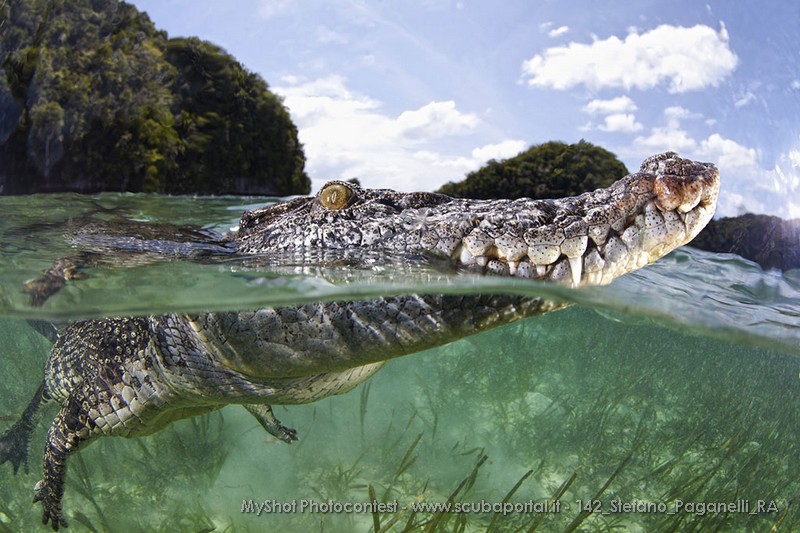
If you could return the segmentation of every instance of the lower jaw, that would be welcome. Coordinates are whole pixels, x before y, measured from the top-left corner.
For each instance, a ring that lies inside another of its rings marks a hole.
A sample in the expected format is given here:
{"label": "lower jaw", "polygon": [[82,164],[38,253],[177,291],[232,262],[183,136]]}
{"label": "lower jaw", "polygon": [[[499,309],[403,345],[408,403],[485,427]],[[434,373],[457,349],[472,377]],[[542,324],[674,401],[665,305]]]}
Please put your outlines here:
{"label": "lower jaw", "polygon": [[615,262],[605,261],[602,267],[591,270],[583,268],[584,257],[572,258],[563,257],[554,263],[547,265],[536,265],[525,259],[518,261],[507,262],[500,259],[483,257],[481,261],[465,265],[459,262],[459,266],[469,271],[487,275],[503,276],[520,279],[529,279],[561,284],[573,287],[592,285],[606,285],[622,275],[640,268],[651,262],[649,254],[641,252],[637,254],[631,254]]}

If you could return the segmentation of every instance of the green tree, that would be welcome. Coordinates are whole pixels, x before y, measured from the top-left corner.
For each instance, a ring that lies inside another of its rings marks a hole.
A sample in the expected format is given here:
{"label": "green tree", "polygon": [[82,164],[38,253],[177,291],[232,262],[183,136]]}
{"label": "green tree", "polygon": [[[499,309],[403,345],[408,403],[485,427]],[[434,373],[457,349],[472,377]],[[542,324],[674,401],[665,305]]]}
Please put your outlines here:
{"label": "green tree", "polygon": [[747,213],[739,216],[712,220],[700,234],[691,242],[691,246],[717,253],[733,253],[756,262],[764,269],[774,268],[783,270],[800,269],[800,219],[783,220],[774,216]]}
{"label": "green tree", "polygon": [[222,192],[250,193],[267,191],[275,194],[306,193],[310,190],[310,181],[303,170],[304,158],[297,131],[280,99],[268,90],[266,82],[258,76],[247,71],[219,47],[195,38],[175,38],[167,43],[166,58],[177,70],[178,74],[173,85],[173,92],[176,96],[174,111],[180,140],[178,163],[182,171],[178,181],[172,184],[169,192],[182,192],[189,183],[195,190],[199,184],[202,192]]}
{"label": "green tree", "polygon": [[441,187],[438,192],[458,197],[481,199],[512,198],[526,197],[542,199],[577,195],[584,192],[607,186],[629,173],[626,168],[612,153],[583,140],[571,145],[554,141],[532,147],[512,158],[502,161],[491,160],[478,170],[468,174],[465,180],[457,183],[450,182]]}
{"label": "green tree", "polygon": [[259,193],[282,194],[308,193],[311,182],[304,173],[304,152],[286,109],[261,78],[244,70],[240,64],[218,47],[196,39],[168,39],[165,33],[157,30],[147,16],[119,0],[0,0],[0,185],[6,194],[40,191],[150,191],[176,193]]}
{"label": "green tree", "polygon": [[30,111],[30,130],[29,147],[31,158],[45,177],[49,176],[51,169],[56,162],[61,159],[63,148],[64,111],[58,103],[50,101],[35,105]]}

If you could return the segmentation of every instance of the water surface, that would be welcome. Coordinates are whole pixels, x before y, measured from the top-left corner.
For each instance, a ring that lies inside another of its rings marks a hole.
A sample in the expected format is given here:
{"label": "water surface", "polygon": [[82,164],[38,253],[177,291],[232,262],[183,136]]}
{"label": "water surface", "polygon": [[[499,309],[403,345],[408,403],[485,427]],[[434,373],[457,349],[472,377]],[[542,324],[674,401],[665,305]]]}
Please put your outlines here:
{"label": "water surface", "polygon": [[[264,264],[231,259],[190,262],[177,259],[131,267],[105,266],[86,270],[89,278],[71,283],[40,307],[32,307],[22,285],[77,248],[68,235],[77,224],[123,221],[193,225],[223,233],[235,227],[242,210],[270,200],[252,198],[180,198],[128,195],[0,197],[2,239],[0,243],[0,403],[4,429],[20,414],[38,384],[50,344],[25,319],[64,321],[99,316],[228,309],[417,292],[510,292],[576,303],[566,310],[526,320],[394,362],[352,393],[305,406],[277,407],[276,416],[299,432],[300,441],[290,446],[274,441],[240,406],[177,423],[154,436],[137,439],[103,438],[70,459],[65,506],[73,530],[225,530],[368,531],[376,525],[396,531],[433,524],[437,530],[530,530],[639,530],[791,530],[800,517],[793,499],[800,493],[798,458],[800,393],[800,273],[767,272],[736,256],[711,254],[685,248],[606,287],[572,290],[528,281],[475,276],[430,263],[417,268],[390,268],[378,261],[371,269],[340,265]],[[44,438],[54,409],[45,410],[32,442],[30,473],[14,476],[5,464],[0,483],[0,529],[34,528],[40,519],[40,508],[29,503],[31,487],[39,479]],[[542,502],[556,495],[562,505],[559,513],[413,513],[411,502]],[[304,502],[367,502],[373,498],[398,505],[398,512],[370,513],[290,512]],[[241,511],[248,501],[272,501],[285,512],[256,514]]]}

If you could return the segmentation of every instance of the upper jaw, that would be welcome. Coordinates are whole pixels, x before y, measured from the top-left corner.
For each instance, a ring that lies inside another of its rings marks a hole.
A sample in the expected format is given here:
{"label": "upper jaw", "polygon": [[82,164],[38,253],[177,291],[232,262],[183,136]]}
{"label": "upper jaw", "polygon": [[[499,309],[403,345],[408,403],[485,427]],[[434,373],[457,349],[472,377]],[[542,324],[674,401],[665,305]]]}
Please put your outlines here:
{"label": "upper jaw", "polygon": [[[694,238],[710,220],[714,213],[719,186],[719,172],[713,165],[682,159],[675,153],[668,152],[646,159],[639,172],[628,176],[609,187],[576,197],[550,201],[556,213],[539,224],[525,225],[484,223],[488,218],[463,237],[451,254],[457,263],[480,271],[556,282],[574,286],[607,284],[617,277],[650,263]],[[512,215],[515,208],[523,208],[526,199],[510,204],[498,204],[498,209]],[[537,209],[537,202],[527,200],[532,209]]]}

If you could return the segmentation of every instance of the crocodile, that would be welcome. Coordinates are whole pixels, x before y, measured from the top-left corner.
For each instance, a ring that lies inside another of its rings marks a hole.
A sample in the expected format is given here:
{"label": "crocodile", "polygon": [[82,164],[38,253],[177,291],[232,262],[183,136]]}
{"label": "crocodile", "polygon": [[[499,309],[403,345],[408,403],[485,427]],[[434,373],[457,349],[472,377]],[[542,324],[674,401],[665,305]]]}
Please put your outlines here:
{"label": "crocodile", "polygon": [[[10,460],[15,474],[21,465],[28,469],[28,444],[41,404],[50,400],[61,406],[49,429],[44,454],[43,479],[34,486],[34,501],[43,505],[43,522],[56,530],[67,524],[62,507],[67,457],[100,436],[137,436],[150,434],[179,419],[213,411],[227,404],[242,404],[270,434],[287,443],[297,440],[297,432],[283,425],[272,413],[270,405],[307,403],[348,391],[375,373],[387,360],[437,346],[519,319],[552,311],[566,305],[536,297],[507,294],[409,294],[362,300],[310,303],[241,311],[106,318],[75,322],[61,331],[46,362],[43,381],[20,419],[0,439],[0,464]],[[431,193],[409,193],[367,189],[341,181],[328,182],[317,194],[246,212],[230,242],[240,256],[290,258],[294,261],[376,260],[371,251],[402,252],[405,262],[434,257],[477,272],[580,286],[605,284],[655,260],[696,236],[714,214],[719,186],[719,172],[712,164],[690,161],[670,152],[647,158],[639,170],[606,188],[565,199],[467,200]]]}

